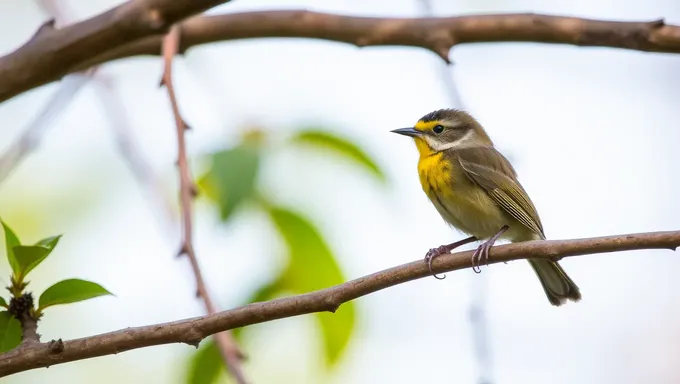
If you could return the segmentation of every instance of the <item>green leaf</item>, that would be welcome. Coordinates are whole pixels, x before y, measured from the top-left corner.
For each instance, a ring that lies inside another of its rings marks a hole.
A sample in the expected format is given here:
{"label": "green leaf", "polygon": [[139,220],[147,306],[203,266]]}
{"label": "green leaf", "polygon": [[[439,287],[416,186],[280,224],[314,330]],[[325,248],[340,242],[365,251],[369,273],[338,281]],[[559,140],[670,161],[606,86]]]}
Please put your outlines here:
{"label": "green leaf", "polygon": [[[281,276],[280,286],[281,290],[303,293],[342,283],[345,279],[333,254],[320,233],[310,221],[294,211],[279,207],[266,206],[271,218],[288,246],[290,254],[290,263]],[[347,346],[355,327],[356,316],[354,303],[350,302],[342,305],[335,314],[322,313],[316,314],[323,336],[326,361],[330,366],[336,363]]]}
{"label": "green leaf", "polygon": [[323,312],[315,314],[320,322],[322,332],[325,343],[326,362],[332,365],[337,362],[341,356],[349,342],[353,333],[356,318],[355,307],[351,302],[342,305],[335,313]]}
{"label": "green leaf", "polygon": [[19,267],[19,272],[17,276],[26,277],[28,273],[43,261],[48,256],[51,251],[52,250],[44,246],[35,245],[33,246],[27,246],[21,245],[13,247],[14,255]]}
{"label": "green leaf", "polygon": [[15,348],[21,343],[22,331],[20,322],[7,311],[2,311],[0,314],[0,354],[11,350]]}
{"label": "green leaf", "polygon": [[40,240],[34,245],[43,246],[49,249],[50,251],[51,252],[57,244],[60,239],[62,235],[56,235],[58,236],[53,236]]}
{"label": "green leaf", "polygon": [[42,262],[46,259],[56,246],[62,235],[57,235],[46,238],[39,241],[33,246],[19,246],[14,248],[14,252],[20,271],[22,278],[26,277],[30,271],[37,267]]}
{"label": "green leaf", "polygon": [[189,369],[187,377],[187,384],[212,384],[217,382],[224,365],[218,349],[214,341],[210,339],[197,351],[193,354],[189,363]]}
{"label": "green leaf", "polygon": [[39,298],[39,312],[50,306],[71,303],[85,300],[105,295],[112,295],[110,292],[98,284],[92,282],[79,279],[68,279],[59,282],[46,289]]}
{"label": "green leaf", "polygon": [[8,304],[4,298],[2,297],[0,297],[0,307],[8,308]]}
{"label": "green leaf", "polygon": [[4,229],[5,237],[6,252],[9,263],[15,275],[19,274],[19,266],[14,255],[13,248],[16,246],[20,245],[20,241],[16,235],[8,225],[3,222],[2,221],[2,225]]}
{"label": "green leaf", "polygon": [[323,149],[330,150],[360,166],[382,182],[386,182],[386,176],[384,172],[372,158],[361,148],[356,144],[347,139],[332,134],[321,130],[313,129],[307,129],[299,132],[291,138],[293,144],[300,144],[317,147]]}
{"label": "green leaf", "polygon": [[254,195],[255,184],[260,164],[260,154],[258,147],[245,143],[237,147],[212,154],[212,165],[208,172],[199,180],[199,184],[205,196],[219,204],[221,220],[227,221],[242,202]]}

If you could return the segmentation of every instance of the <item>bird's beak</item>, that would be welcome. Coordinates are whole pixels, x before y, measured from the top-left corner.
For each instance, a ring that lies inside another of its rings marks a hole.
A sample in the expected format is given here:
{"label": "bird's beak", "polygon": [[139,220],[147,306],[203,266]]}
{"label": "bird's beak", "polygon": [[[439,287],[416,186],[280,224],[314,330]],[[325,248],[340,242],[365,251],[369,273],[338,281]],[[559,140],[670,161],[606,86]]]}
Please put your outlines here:
{"label": "bird's beak", "polygon": [[422,135],[422,132],[419,131],[411,127],[407,128],[403,128],[392,130],[391,132],[407,136],[413,137],[417,137]]}

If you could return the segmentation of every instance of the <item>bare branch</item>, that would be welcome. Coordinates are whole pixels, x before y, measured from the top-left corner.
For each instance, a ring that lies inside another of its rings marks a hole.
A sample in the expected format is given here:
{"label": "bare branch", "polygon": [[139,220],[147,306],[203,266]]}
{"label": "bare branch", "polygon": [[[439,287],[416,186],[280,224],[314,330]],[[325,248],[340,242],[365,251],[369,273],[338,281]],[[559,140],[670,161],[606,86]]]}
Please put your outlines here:
{"label": "bare branch", "polygon": [[[255,303],[211,315],[167,323],[124,329],[104,334],[62,342],[61,340],[36,344],[10,351],[0,356],[0,378],[19,372],[151,346],[175,343],[184,343],[194,346],[209,335],[232,329],[265,322],[317,312],[334,312],[344,303],[386,288],[417,279],[431,276],[426,263],[419,260],[388,269],[332,287],[304,294],[263,302]],[[544,258],[556,260],[566,257],[601,253],[647,249],[674,249],[680,245],[680,231],[667,231],[570,240],[535,241],[496,246],[492,249],[489,264],[529,258]],[[470,268],[472,250],[439,256],[433,263],[433,271],[440,273]]]}
{"label": "bare branch", "polygon": [[[623,22],[534,14],[504,14],[433,18],[382,18],[358,17],[303,11],[261,11],[192,18],[180,24],[182,39],[181,53],[195,45],[238,39],[272,37],[314,38],[349,43],[360,47],[381,45],[422,47],[431,51],[448,62],[450,48],[457,44],[491,42],[531,42],[609,47],[654,52],[680,53],[680,26],[667,25],[661,20],[642,22]],[[90,19],[56,30],[52,22],[46,22],[29,41],[14,52],[0,58],[0,103],[32,88],[57,80],[66,74],[116,59],[139,55],[158,55],[161,49],[162,35],[175,22],[226,1],[220,0],[132,0]]]}
{"label": "bare branch", "polygon": [[45,22],[37,31],[30,40],[15,51],[0,58],[0,103],[24,91],[59,79],[70,72],[76,71],[75,67],[91,57],[129,42],[148,36],[164,34],[174,23],[193,14],[199,13],[217,5],[227,2],[229,0],[130,0],[110,10],[88,19],[63,28],[55,28],[53,19]]}
{"label": "bare branch", "polygon": [[96,70],[96,67],[91,70],[81,73],[71,74],[64,79],[55,93],[25,129],[21,135],[0,157],[0,183],[4,181],[12,172],[24,159],[28,155],[39,145],[41,138],[53,124],[57,121],[57,117],[64,111],[82,88],[89,81],[88,76]]}
{"label": "bare branch", "polygon": [[[179,255],[186,255],[189,260],[197,284],[197,295],[204,303],[209,316],[217,312],[206,286],[193,245],[193,216],[192,201],[198,191],[191,176],[188,164],[185,135],[189,127],[181,115],[178,105],[172,77],[172,64],[180,43],[179,27],[173,26],[170,31],[165,37],[162,50],[164,61],[164,70],[160,84],[166,87],[170,101],[176,126],[178,145],[178,159],[177,164],[179,169],[180,183],[180,199],[182,214],[182,240]],[[242,354],[239,350],[234,339],[229,332],[225,331],[214,335],[215,340],[226,366],[240,384],[246,383],[241,367]]]}
{"label": "bare branch", "polygon": [[157,211],[160,225],[164,227],[166,232],[175,236],[177,219],[174,208],[174,204],[163,188],[161,180],[144,156],[134,136],[131,123],[128,117],[122,98],[105,75],[100,73],[95,76],[94,84],[115,139],[120,154],[138,183],[146,191],[148,204]]}
{"label": "bare branch", "polygon": [[[536,14],[495,14],[432,18],[386,18],[358,17],[297,10],[264,11],[193,17],[180,24],[182,40],[179,51],[183,52],[196,45],[239,39],[279,37],[320,39],[348,43],[361,47],[370,46],[405,46],[420,47],[431,51],[449,63],[449,49],[458,44],[493,42],[529,42],[607,47],[656,52],[680,53],[680,26],[664,24],[663,20],[640,22],[620,22]],[[117,59],[140,55],[159,55],[162,42],[162,36],[149,36],[140,40],[128,39],[126,44],[120,44],[97,56],[101,50],[81,59],[65,71],[73,71]],[[0,102],[25,90],[10,84],[0,89]],[[27,86],[36,86],[59,78],[53,75],[51,79],[29,79]],[[6,59],[0,58],[0,80],[6,77]],[[56,57],[51,65],[61,65]],[[26,77],[34,70],[28,68]]]}

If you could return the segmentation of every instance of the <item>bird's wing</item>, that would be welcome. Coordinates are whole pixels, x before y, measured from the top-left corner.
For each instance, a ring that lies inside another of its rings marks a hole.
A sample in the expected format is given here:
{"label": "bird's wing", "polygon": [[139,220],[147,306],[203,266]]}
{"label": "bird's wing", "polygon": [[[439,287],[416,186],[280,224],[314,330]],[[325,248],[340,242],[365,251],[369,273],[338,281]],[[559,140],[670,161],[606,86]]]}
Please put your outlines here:
{"label": "bird's wing", "polygon": [[526,192],[517,179],[515,170],[506,158],[493,147],[473,147],[455,150],[456,156],[464,171],[471,181],[478,185],[501,207],[515,219],[534,232],[544,238],[543,227],[535,207]]}

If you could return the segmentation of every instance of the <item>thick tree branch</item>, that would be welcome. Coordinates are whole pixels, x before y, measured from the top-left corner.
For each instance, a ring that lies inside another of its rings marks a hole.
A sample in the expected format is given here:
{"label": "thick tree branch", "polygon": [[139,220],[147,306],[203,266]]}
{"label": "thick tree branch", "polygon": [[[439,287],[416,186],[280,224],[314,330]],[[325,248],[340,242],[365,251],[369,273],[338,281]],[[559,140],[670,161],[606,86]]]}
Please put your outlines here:
{"label": "thick tree branch", "polygon": [[[191,176],[188,163],[185,134],[189,127],[181,115],[178,104],[173,82],[172,69],[173,59],[177,53],[180,42],[179,28],[175,25],[165,37],[162,47],[162,51],[164,62],[164,68],[161,83],[166,88],[170,102],[176,127],[176,132],[178,143],[178,166],[180,183],[180,202],[182,214],[182,240],[179,255],[187,255],[197,286],[197,295],[204,303],[208,315],[212,315],[217,312],[204,280],[193,245],[193,216],[192,201],[196,193],[197,189]],[[245,384],[246,382],[241,366],[242,355],[229,331],[215,333],[214,338],[226,366],[239,384]]]}
{"label": "thick tree branch", "polygon": [[[434,18],[382,18],[358,17],[303,11],[264,11],[196,17],[189,19],[180,24],[182,39],[180,53],[193,46],[220,41],[251,38],[280,37],[314,38],[348,43],[360,46],[384,45],[422,47],[435,53],[448,62],[449,49],[456,44],[489,42],[531,42],[609,47],[656,52],[680,53],[680,26],[667,25],[661,20],[642,22],[620,22],[535,14],[497,14]],[[98,16],[62,29],[55,29],[47,22],[30,41],[9,55],[0,58],[0,103],[26,90],[60,79],[65,74],[117,59],[139,55],[157,55],[161,52],[162,34],[173,22],[224,1],[214,0],[189,1],[185,0],[133,0]]]}
{"label": "thick tree branch", "polygon": [[[304,294],[263,302],[255,303],[211,315],[167,323],[125,329],[99,335],[64,342],[60,340],[22,347],[0,355],[0,377],[33,369],[151,346],[175,343],[185,343],[194,346],[210,335],[227,330],[284,318],[325,311],[335,312],[343,303],[395,285],[430,276],[427,264],[419,260],[369,275],[329,288]],[[530,258],[546,258],[556,260],[569,256],[644,249],[674,249],[680,245],[680,231],[670,231],[570,240],[536,241],[504,245],[493,247],[489,263],[495,263]],[[471,268],[471,250],[439,256],[433,263],[433,271],[442,272]]]}
{"label": "thick tree branch", "polygon": [[194,14],[198,13],[230,0],[131,0],[108,11],[83,21],[64,28],[55,28],[53,20],[48,21],[41,26],[29,41],[10,54],[0,58],[0,102],[35,87],[57,80],[68,73],[85,60],[126,43],[151,35],[161,36],[174,23]]}

